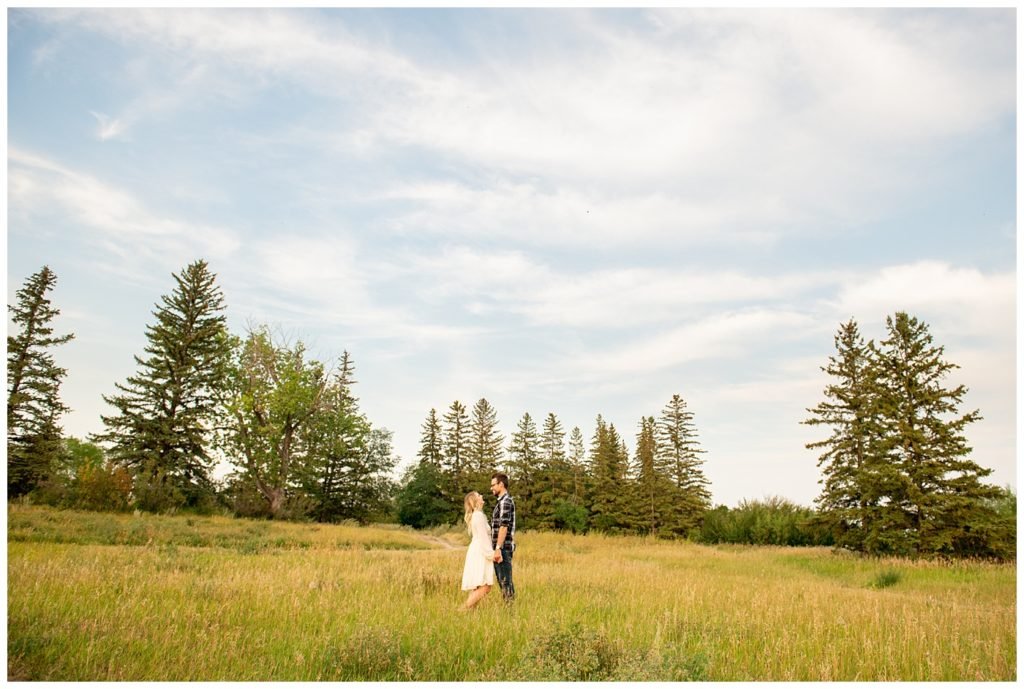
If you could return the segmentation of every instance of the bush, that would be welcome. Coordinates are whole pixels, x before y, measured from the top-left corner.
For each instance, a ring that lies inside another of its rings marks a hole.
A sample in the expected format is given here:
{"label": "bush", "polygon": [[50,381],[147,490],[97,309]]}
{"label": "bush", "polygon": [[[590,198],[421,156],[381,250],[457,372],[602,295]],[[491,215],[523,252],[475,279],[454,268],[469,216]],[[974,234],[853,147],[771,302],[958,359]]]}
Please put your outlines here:
{"label": "bush", "polygon": [[730,543],[797,546],[833,544],[831,536],[814,521],[815,513],[812,509],[800,506],[780,497],[770,497],[762,501],[741,501],[738,507],[731,509],[724,506],[719,506],[705,514],[696,540],[706,543]]}
{"label": "bush", "polygon": [[444,478],[439,469],[429,462],[421,461],[406,472],[403,483],[396,496],[396,503],[398,519],[401,524],[419,528],[451,523],[459,517],[462,506],[453,507],[452,501],[445,499],[443,492]]}
{"label": "bush", "polygon": [[555,528],[561,530],[568,530],[575,534],[586,532],[589,513],[583,505],[575,505],[569,501],[562,499],[554,501],[553,522]]}
{"label": "bush", "polygon": [[623,654],[619,646],[606,638],[602,633],[581,627],[577,622],[569,627],[552,632],[537,639],[528,657],[536,660],[532,670],[541,679],[556,681],[596,681],[610,679]]}
{"label": "bush", "polygon": [[899,572],[893,569],[887,569],[877,574],[872,580],[870,584],[871,587],[880,589],[895,585],[901,580],[902,576]]}
{"label": "bush", "polygon": [[560,628],[540,636],[528,650],[517,679],[528,681],[699,681],[707,679],[706,660],[702,654],[687,656],[679,651],[665,651],[658,640],[649,648],[643,651],[627,649],[619,642],[608,638],[603,632],[582,627],[578,622],[564,628]]}
{"label": "bush", "polygon": [[31,503],[59,507],[71,506],[73,501],[73,486],[71,481],[60,475],[52,475],[44,481],[28,496]]}
{"label": "bush", "polygon": [[344,681],[395,681],[410,680],[414,678],[415,671],[412,659],[402,652],[400,641],[393,631],[379,627],[355,628],[351,636],[339,644],[329,646],[322,651],[319,660],[321,667],[321,678],[325,680]]}
{"label": "bush", "polygon": [[133,488],[131,475],[125,468],[107,463],[101,465],[84,464],[79,466],[71,494],[71,503],[73,507],[95,511],[125,511],[129,508]]}
{"label": "bush", "polygon": [[141,510],[157,513],[174,512],[184,506],[186,499],[182,493],[173,483],[163,470],[148,466],[136,474],[134,485],[135,506]]}

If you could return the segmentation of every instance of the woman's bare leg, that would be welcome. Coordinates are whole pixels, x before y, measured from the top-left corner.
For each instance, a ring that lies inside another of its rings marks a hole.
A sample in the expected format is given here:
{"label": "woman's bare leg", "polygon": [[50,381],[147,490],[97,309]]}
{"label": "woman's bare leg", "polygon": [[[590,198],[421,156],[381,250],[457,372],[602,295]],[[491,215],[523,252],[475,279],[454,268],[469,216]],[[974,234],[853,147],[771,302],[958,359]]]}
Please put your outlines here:
{"label": "woman's bare leg", "polygon": [[483,585],[478,587],[471,592],[463,608],[468,610],[472,608],[485,596],[489,593],[491,586],[489,585]]}

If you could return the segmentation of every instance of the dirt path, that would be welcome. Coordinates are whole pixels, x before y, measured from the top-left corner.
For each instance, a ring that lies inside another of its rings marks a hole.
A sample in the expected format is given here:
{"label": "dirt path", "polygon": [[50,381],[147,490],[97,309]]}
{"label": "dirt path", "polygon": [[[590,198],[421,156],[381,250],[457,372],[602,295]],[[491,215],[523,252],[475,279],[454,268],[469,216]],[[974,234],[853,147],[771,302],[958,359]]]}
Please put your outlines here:
{"label": "dirt path", "polygon": [[438,545],[447,550],[452,550],[457,549],[457,547],[446,541],[438,537],[427,535],[423,535],[420,537],[431,543]]}

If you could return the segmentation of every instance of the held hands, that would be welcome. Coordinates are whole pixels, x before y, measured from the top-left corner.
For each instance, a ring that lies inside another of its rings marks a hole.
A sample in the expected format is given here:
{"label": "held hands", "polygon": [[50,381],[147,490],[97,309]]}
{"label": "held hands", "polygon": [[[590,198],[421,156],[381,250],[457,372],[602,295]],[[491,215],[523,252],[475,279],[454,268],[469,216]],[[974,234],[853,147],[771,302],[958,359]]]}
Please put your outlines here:
{"label": "held hands", "polygon": [[495,563],[501,563],[502,561],[502,557],[500,549],[495,549],[493,559]]}

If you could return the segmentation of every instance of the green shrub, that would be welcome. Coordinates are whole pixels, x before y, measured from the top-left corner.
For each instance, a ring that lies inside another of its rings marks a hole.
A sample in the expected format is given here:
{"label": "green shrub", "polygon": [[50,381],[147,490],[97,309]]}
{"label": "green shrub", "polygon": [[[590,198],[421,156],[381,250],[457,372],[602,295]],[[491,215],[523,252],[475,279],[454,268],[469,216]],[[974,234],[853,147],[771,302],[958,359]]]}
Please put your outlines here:
{"label": "green shrub", "polygon": [[518,679],[529,681],[699,681],[707,679],[707,661],[702,654],[686,655],[680,650],[665,651],[658,641],[644,651],[625,648],[620,642],[608,638],[603,632],[582,627],[578,622],[539,636],[529,650],[522,664],[522,671]]}
{"label": "green shrub", "polygon": [[831,536],[814,521],[815,510],[797,505],[781,497],[770,497],[763,500],[743,501],[735,508],[720,506],[704,514],[702,525],[696,540],[706,543],[731,543],[796,546],[833,544]]}
{"label": "green shrub", "polygon": [[106,463],[102,465],[83,464],[79,466],[71,493],[71,504],[76,508],[95,511],[124,511],[128,509],[132,490],[132,478],[125,468]]}
{"label": "green shrub", "polygon": [[338,681],[393,681],[412,680],[415,672],[411,658],[402,651],[399,638],[389,629],[378,627],[356,628],[350,637],[338,644],[329,646],[322,651],[320,661],[322,679]]}
{"label": "green shrub", "polygon": [[560,629],[538,638],[527,657],[534,659],[530,674],[537,675],[536,679],[555,681],[598,681],[610,678],[623,654],[619,645],[609,640],[600,632],[583,628],[577,622],[565,629]]}
{"label": "green shrub", "polygon": [[872,580],[870,584],[870,587],[880,589],[895,585],[902,579],[902,575],[897,570],[891,569],[887,569],[878,573]]}
{"label": "green shrub", "polygon": [[583,505],[575,505],[569,501],[562,499],[554,501],[553,508],[553,520],[555,528],[561,530],[568,530],[575,534],[582,533],[586,531],[588,519],[588,511]]}
{"label": "green shrub", "polygon": [[421,461],[406,471],[402,484],[396,495],[395,501],[399,523],[419,529],[432,526],[450,523],[461,517],[461,505],[453,506],[453,502],[445,498],[442,488],[445,479],[439,468],[429,462]]}
{"label": "green shrub", "polygon": [[185,497],[182,493],[173,483],[167,475],[164,470],[148,466],[136,474],[133,491],[135,498],[135,506],[141,510],[155,513],[174,512],[183,507],[186,501]]}

